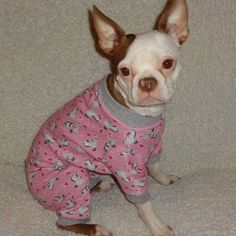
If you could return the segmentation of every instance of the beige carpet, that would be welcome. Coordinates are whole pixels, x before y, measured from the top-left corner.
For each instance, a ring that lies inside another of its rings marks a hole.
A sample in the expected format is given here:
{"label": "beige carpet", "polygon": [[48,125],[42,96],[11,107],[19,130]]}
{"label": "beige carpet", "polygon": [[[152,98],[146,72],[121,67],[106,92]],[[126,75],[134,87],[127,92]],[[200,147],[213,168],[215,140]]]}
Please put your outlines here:
{"label": "beige carpet", "polygon": [[[88,10],[94,3],[107,14],[115,19],[129,32],[141,32],[150,30],[165,1],[161,0],[116,0],[92,0],[0,0],[0,135],[0,236],[39,236],[43,235],[58,236],[71,234],[58,231],[55,227],[56,216],[40,207],[32,198],[25,185],[23,163],[34,135],[42,123],[50,114],[93,82],[108,73],[108,63],[95,52],[88,24]],[[191,37],[182,50],[182,62],[184,69],[181,74],[175,99],[169,104],[166,116],[167,122],[164,139],[164,149],[162,165],[165,170],[182,177],[182,181],[171,187],[160,187],[150,180],[150,191],[153,199],[155,210],[162,219],[174,228],[177,236],[236,236],[236,65],[236,16],[236,0],[189,0]],[[111,192],[94,195],[92,207],[92,221],[102,224],[113,231],[115,236],[149,236],[148,231],[138,216],[134,206],[127,202],[116,186]]]}

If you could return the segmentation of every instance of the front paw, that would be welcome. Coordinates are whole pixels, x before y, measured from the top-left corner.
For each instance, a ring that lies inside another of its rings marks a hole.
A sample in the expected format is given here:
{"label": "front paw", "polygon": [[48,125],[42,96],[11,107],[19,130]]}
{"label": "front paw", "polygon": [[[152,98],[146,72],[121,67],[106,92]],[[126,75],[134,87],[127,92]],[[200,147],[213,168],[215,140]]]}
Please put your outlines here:
{"label": "front paw", "polygon": [[161,230],[161,231],[156,234],[153,234],[153,236],[175,236],[175,234],[171,227],[167,225],[168,226],[164,226]]}
{"label": "front paw", "polygon": [[151,177],[161,184],[166,186],[169,185],[174,184],[177,180],[182,179],[174,175],[169,175],[161,171],[160,167],[158,162],[156,163],[148,166],[149,175],[150,173]]}

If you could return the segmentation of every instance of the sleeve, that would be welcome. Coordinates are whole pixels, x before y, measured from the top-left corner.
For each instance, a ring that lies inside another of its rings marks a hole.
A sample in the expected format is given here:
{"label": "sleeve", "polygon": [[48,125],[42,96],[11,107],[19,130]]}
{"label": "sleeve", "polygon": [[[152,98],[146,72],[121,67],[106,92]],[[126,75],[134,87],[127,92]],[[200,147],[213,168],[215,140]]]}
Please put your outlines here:
{"label": "sleeve", "polygon": [[129,169],[119,169],[113,172],[123,192],[125,193],[126,197],[130,202],[139,204],[147,202],[150,198],[150,195],[148,191],[148,183],[147,179],[148,177],[147,172],[145,166],[140,167],[140,166],[135,169],[132,167]]}

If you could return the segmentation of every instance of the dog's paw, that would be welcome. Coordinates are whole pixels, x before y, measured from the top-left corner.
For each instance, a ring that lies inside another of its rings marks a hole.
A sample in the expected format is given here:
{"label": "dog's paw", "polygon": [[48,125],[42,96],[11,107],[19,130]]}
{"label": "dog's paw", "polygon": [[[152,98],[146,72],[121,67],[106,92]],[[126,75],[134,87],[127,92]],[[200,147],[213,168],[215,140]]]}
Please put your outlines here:
{"label": "dog's paw", "polygon": [[91,236],[112,236],[112,233],[107,230],[99,225],[96,225],[94,234],[90,235]]}
{"label": "dog's paw", "polygon": [[175,236],[175,234],[171,227],[167,225],[168,226],[164,226],[161,230],[161,231],[156,234],[152,235],[155,236]]}

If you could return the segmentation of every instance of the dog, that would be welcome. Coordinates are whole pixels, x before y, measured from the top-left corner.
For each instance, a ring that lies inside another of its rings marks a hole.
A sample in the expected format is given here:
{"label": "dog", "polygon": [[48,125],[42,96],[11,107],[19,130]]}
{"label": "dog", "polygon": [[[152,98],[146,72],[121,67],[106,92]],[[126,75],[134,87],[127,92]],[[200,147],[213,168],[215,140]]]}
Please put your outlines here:
{"label": "dog", "polygon": [[111,188],[117,182],[129,201],[135,204],[140,215],[153,236],[173,236],[174,232],[171,227],[162,223],[153,211],[147,181],[148,174],[162,185],[174,184],[179,178],[162,172],[159,167],[159,157],[161,153],[161,138],[164,128],[164,116],[165,104],[173,98],[177,78],[181,69],[178,52],[180,47],[187,39],[189,34],[188,19],[188,9],[186,0],[168,0],[155,25],[153,31],[140,34],[127,34],[117,23],[106,16],[95,5],[91,13],[96,46],[109,60],[111,64],[111,72],[104,78],[98,81],[53,114],[42,126],[35,138],[26,161],[26,178],[29,189],[35,199],[45,208],[56,212],[58,216],[57,228],[91,236],[107,236],[112,234],[102,226],[94,224],[88,224],[92,189],[103,191]]}

